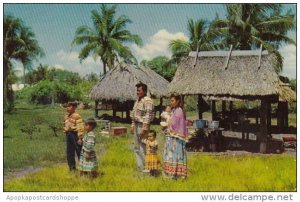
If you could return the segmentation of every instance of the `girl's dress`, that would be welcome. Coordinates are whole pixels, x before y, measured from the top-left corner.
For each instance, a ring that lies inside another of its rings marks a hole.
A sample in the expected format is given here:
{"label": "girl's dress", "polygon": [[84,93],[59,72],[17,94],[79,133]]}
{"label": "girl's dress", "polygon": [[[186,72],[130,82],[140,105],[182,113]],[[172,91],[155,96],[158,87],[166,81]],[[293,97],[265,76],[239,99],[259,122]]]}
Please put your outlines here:
{"label": "girl's dress", "polygon": [[[98,167],[98,164],[95,152],[95,136],[93,131],[90,131],[84,136],[83,141],[83,146],[81,152],[79,166],[80,171],[87,172],[93,172],[97,171]],[[88,156],[89,154],[89,158],[85,157],[87,153]]]}
{"label": "girl's dress", "polygon": [[158,148],[158,144],[156,140],[152,141],[145,139],[142,140],[142,141],[145,145],[146,143],[146,148],[145,165],[145,170],[158,170],[159,168],[160,162],[158,158],[157,152]]}
{"label": "girl's dress", "polygon": [[186,143],[187,129],[187,125],[185,117],[182,109],[179,108],[174,109],[170,120],[170,124],[168,126],[168,133],[166,137],[164,152],[164,159],[163,168],[165,173],[175,176],[183,176],[183,177],[187,176],[187,160]]}

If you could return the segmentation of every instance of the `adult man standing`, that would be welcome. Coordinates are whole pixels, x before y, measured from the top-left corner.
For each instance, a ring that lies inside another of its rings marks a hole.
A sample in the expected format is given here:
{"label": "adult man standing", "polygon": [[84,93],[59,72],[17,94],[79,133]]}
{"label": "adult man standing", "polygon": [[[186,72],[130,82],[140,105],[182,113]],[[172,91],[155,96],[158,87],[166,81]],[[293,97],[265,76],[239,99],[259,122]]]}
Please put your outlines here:
{"label": "adult man standing", "polygon": [[154,117],[154,107],[152,99],[146,96],[147,94],[147,85],[143,83],[139,82],[141,83],[136,84],[138,98],[135,103],[132,112],[131,111],[132,124],[131,128],[134,134],[134,150],[137,160],[137,164],[139,169],[146,172],[146,170],[144,170],[145,154],[146,153],[145,149],[145,145],[143,144],[141,140],[147,137],[147,134],[150,128],[150,123],[153,121]]}

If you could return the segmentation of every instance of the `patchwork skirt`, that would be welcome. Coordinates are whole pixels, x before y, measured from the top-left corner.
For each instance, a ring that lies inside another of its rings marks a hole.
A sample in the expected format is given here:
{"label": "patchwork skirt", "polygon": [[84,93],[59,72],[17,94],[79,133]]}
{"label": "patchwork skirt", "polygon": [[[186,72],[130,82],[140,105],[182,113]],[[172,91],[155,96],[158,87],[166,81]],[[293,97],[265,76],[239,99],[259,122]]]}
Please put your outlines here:
{"label": "patchwork skirt", "polygon": [[166,138],[163,157],[164,155],[163,169],[166,174],[168,174],[176,176],[187,176],[187,160],[186,143],[185,141],[175,137],[170,136],[166,136]]}

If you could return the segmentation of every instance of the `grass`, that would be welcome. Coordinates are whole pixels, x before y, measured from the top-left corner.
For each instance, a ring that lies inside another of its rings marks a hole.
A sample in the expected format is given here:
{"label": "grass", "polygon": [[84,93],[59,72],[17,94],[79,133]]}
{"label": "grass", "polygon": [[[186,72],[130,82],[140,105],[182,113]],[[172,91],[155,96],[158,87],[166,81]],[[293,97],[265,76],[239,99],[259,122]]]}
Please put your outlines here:
{"label": "grass", "polygon": [[[52,121],[57,121],[63,123],[63,117],[66,113],[65,109],[58,106],[53,106],[49,105],[45,106],[23,105],[19,105],[12,114],[5,114],[5,119],[8,124],[8,128],[4,128],[4,173],[8,172],[28,166],[46,166],[55,162],[61,162],[65,160],[65,136],[62,130],[58,133],[58,137],[56,137],[48,125]],[[19,130],[24,124],[29,125],[37,121],[41,122],[37,126],[41,132],[34,132],[33,136],[33,140],[30,140],[29,136]],[[84,119],[85,118],[93,116],[92,110],[78,110]]]}
{"label": "grass", "polygon": [[99,156],[99,171],[105,173],[100,177],[93,180],[79,177],[78,173],[70,173],[66,165],[62,165],[44,169],[39,172],[25,176],[21,178],[12,180],[4,184],[4,191],[295,191],[296,185],[296,161],[295,156],[289,155],[264,155],[234,156],[221,156],[202,153],[189,153],[188,160],[189,173],[187,180],[178,180],[166,179],[161,176],[155,177],[151,177],[136,170],[136,166],[135,159],[132,148],[132,136],[129,135],[121,137],[108,138],[100,137],[101,141],[105,142],[106,152]]}
{"label": "grass", "polygon": [[[133,137],[130,133],[122,137],[110,137],[98,135],[97,140],[96,148],[99,165],[99,171],[105,174],[94,180],[82,178],[76,173],[70,173],[66,162],[65,153],[65,149],[64,134],[61,132],[59,137],[55,137],[49,128],[46,123],[54,119],[61,120],[66,111],[58,106],[36,106],[26,105],[24,106],[18,106],[17,111],[9,115],[5,114],[5,119],[8,121],[9,127],[4,129],[4,174],[19,169],[29,166],[42,167],[40,171],[18,178],[12,179],[4,184],[4,191],[296,191],[296,156],[287,154],[273,155],[262,155],[258,154],[248,155],[214,155],[207,153],[188,153],[188,178],[185,180],[176,180],[166,179],[161,176],[155,177],[151,177],[137,171],[136,166],[135,157],[133,151]],[[31,141],[28,136],[20,132],[19,127],[25,122],[30,121],[35,118],[44,120],[39,126],[40,132],[34,134]],[[77,110],[85,118],[93,116],[93,109],[89,110]],[[158,133],[159,150],[161,158],[162,156],[164,137]],[[121,125],[129,127],[129,124],[121,124],[113,123],[116,125]],[[159,131],[159,126],[154,126],[155,131]]]}

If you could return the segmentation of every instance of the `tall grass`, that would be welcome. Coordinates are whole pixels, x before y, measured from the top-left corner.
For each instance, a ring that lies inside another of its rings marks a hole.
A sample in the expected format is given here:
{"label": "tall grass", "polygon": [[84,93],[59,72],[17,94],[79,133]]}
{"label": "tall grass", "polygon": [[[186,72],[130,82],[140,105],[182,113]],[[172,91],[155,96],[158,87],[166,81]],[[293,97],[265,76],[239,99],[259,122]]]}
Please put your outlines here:
{"label": "tall grass", "polygon": [[93,180],[81,177],[76,173],[72,173],[68,171],[67,165],[48,168],[36,173],[28,175],[22,178],[12,180],[4,184],[4,191],[294,191],[296,187],[296,161],[295,156],[286,154],[276,155],[248,155],[239,156],[215,155],[204,153],[188,153],[188,165],[189,171],[187,180],[180,179],[174,180],[165,178],[162,176],[154,177],[141,173],[137,171],[132,142],[132,135],[128,135],[123,137],[103,138],[99,141],[105,141],[105,153],[98,155],[99,165],[99,172],[104,174]]}
{"label": "tall grass", "polygon": [[[81,177],[76,173],[69,172],[65,157],[65,149],[64,134],[61,132],[59,137],[55,137],[46,123],[54,119],[62,120],[65,110],[57,106],[19,106],[13,114],[5,115],[5,119],[8,121],[9,127],[4,129],[4,172],[22,168],[31,165],[45,168],[38,172],[26,175],[20,178],[12,179],[4,184],[4,191],[295,191],[296,187],[296,159],[295,155],[286,154],[272,155],[262,155],[258,154],[248,155],[222,155],[206,153],[188,153],[188,178],[185,180],[180,179],[176,180],[168,179],[161,176],[154,177],[138,172],[136,166],[136,162],[133,150],[133,135],[128,133],[126,136],[118,137],[110,137],[98,135],[96,147],[99,164],[99,172],[104,174],[93,180]],[[29,121],[35,118],[44,120],[39,126],[41,132],[33,134],[33,140],[30,140],[28,136],[20,132],[19,128],[25,121]],[[160,158],[162,156],[164,138],[162,134],[158,133],[159,151]],[[93,109],[89,110],[76,110],[85,118],[93,116]],[[114,125],[121,125],[129,127],[129,124],[122,124],[114,123]],[[160,130],[158,126],[152,126],[156,131]]]}
{"label": "tall grass", "polygon": [[[50,129],[48,124],[52,121],[57,121],[63,123],[63,117],[66,113],[66,110],[56,105],[55,106],[49,105],[44,106],[40,105],[39,106],[29,105],[18,105],[12,114],[5,114],[4,118],[9,127],[4,128],[4,171],[6,172],[28,166],[41,166],[51,164],[54,162],[62,162],[65,158],[65,136],[62,130],[58,132],[58,137],[54,136],[54,132]],[[20,129],[24,124],[26,125],[35,124],[33,123],[38,122],[39,131],[33,133],[33,139],[31,140],[26,134],[21,132]],[[77,110],[83,118],[93,116],[92,110]]]}

